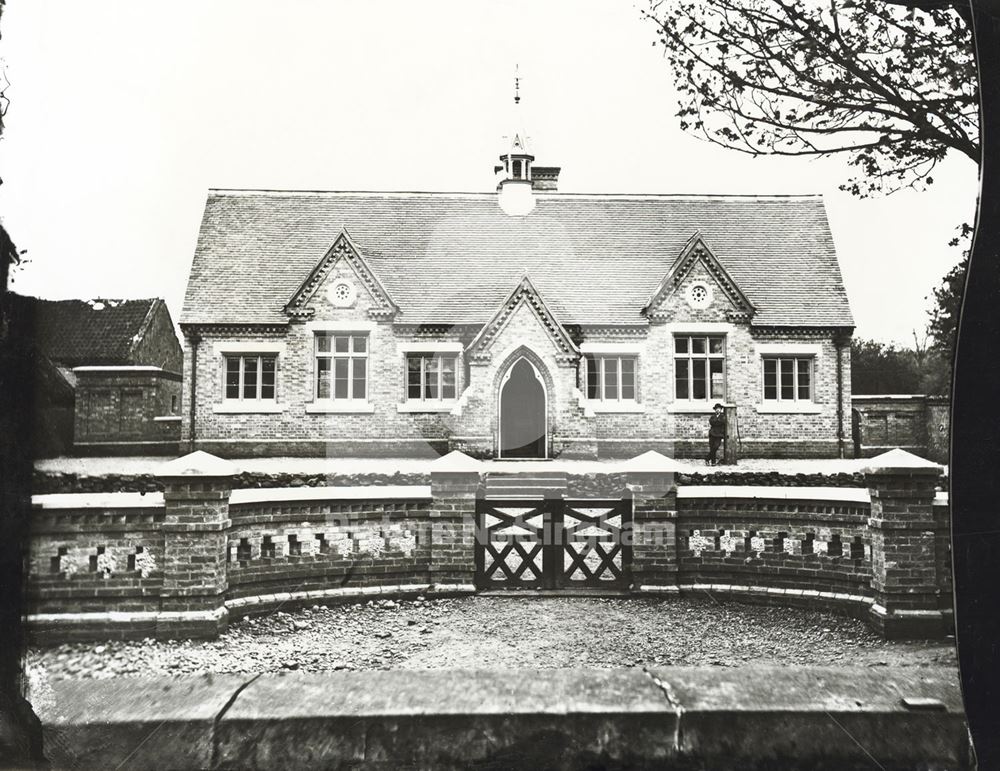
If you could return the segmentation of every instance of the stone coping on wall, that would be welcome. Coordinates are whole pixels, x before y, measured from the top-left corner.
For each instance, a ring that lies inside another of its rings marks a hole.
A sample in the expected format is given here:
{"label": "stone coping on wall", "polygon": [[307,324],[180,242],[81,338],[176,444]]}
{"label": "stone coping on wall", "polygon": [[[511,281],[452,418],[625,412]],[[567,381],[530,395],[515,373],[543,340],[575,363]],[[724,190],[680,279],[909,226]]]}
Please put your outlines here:
{"label": "stone coping on wall", "polygon": [[130,373],[153,374],[166,374],[177,378],[181,374],[161,367],[148,365],[85,365],[71,368],[74,373],[97,374],[112,373],[110,374]]}
{"label": "stone coping on wall", "polygon": [[815,500],[862,503],[870,503],[870,492],[864,488],[835,487],[720,485],[680,485],[677,489],[677,498],[682,499],[717,498],[730,499],[763,499],[805,501]]}
{"label": "stone coping on wall", "polygon": [[848,769],[873,767],[970,769],[972,761],[957,672],[897,668],[740,666],[599,670],[571,669],[291,673],[52,681],[32,702],[41,720],[45,754],[54,768],[178,769],[365,768],[571,767]]}
{"label": "stone coping on wall", "polygon": [[[276,488],[249,488],[233,490],[229,498],[230,505],[248,505],[258,503],[339,500],[428,500],[432,498],[430,485],[362,485],[352,486],[286,487]],[[841,487],[725,486],[721,485],[680,485],[677,490],[678,499],[759,499],[807,501],[836,501],[862,503],[871,503],[868,489]],[[117,492],[113,493],[63,493],[32,495],[32,506],[43,509],[95,509],[152,508],[165,506],[163,494],[158,492],[142,493]],[[947,494],[940,494],[936,502],[947,503]]]}
{"label": "stone coping on wall", "polygon": [[923,394],[851,394],[852,401],[913,401],[924,400],[928,398],[943,398],[941,397],[936,397]]}
{"label": "stone coping on wall", "polygon": [[112,493],[57,493],[33,495],[31,499],[33,507],[44,509],[107,509],[164,507],[164,494],[160,492],[139,493],[127,492],[114,492]]}
{"label": "stone coping on wall", "polygon": [[[282,488],[250,488],[232,491],[229,500],[231,505],[277,502],[288,502],[330,500],[422,500],[431,498],[431,490],[429,485],[388,485],[384,486],[361,486],[341,487],[337,486]],[[113,493],[62,493],[33,495],[32,507],[44,509],[97,509],[152,508],[164,506],[164,495],[158,492],[142,493],[117,492]]]}
{"label": "stone coping on wall", "polygon": [[365,485],[361,486],[327,486],[284,488],[248,488],[231,491],[229,501],[231,505],[273,502],[287,502],[333,500],[416,500],[431,499],[431,487],[427,485]]}

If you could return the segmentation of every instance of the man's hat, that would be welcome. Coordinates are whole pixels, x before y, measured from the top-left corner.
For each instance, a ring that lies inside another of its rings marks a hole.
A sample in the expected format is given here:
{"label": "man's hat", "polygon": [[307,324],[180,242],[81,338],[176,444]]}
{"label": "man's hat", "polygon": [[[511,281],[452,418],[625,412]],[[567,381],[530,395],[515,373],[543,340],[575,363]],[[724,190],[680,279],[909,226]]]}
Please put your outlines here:
{"label": "man's hat", "polygon": [[715,403],[717,404],[713,405],[713,409],[724,409],[724,406],[720,403]]}

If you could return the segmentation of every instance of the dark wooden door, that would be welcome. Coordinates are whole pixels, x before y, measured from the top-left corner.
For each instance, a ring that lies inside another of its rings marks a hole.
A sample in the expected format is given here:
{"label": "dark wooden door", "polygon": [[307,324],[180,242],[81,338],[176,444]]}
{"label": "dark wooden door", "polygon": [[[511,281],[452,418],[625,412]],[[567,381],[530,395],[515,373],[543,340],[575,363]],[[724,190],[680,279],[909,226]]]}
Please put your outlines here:
{"label": "dark wooden door", "polygon": [[544,389],[532,365],[524,359],[515,362],[508,378],[503,383],[500,398],[500,458],[546,458],[546,401]]}

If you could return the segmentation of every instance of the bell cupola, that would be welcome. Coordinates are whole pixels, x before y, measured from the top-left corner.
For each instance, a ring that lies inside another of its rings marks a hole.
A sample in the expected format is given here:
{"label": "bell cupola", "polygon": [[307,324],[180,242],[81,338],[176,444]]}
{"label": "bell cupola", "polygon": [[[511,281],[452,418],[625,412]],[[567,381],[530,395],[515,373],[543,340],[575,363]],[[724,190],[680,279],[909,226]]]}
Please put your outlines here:
{"label": "bell cupola", "polygon": [[510,215],[526,215],[533,209],[535,204],[532,192],[532,165],[534,158],[528,146],[528,138],[523,126],[520,104],[519,77],[515,74],[514,105],[513,115],[509,123],[512,133],[506,137],[504,152],[499,157],[500,164],[494,168],[498,181],[497,189],[500,207]]}

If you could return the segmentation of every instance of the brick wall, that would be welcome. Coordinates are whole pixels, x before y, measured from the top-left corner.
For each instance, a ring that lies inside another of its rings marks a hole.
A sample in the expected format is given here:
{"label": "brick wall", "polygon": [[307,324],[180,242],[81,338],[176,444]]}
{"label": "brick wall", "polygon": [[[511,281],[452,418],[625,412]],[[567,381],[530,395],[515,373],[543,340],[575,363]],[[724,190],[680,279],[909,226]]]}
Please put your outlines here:
{"label": "brick wall", "polygon": [[132,352],[129,363],[137,365],[146,365],[159,367],[173,373],[180,374],[183,366],[183,351],[166,305],[161,301],[156,301],[152,316],[147,326]]}
{"label": "brick wall", "polygon": [[[400,494],[339,497],[334,490],[302,501],[302,489],[248,490],[230,506],[230,478],[167,478],[164,493],[79,494],[36,496],[32,526],[28,589],[31,630],[42,639],[100,639],[110,637],[213,637],[231,618],[301,602],[330,601],[342,597],[362,597],[382,587],[395,592],[449,591],[450,579],[460,574],[458,548],[472,565],[471,541],[442,539],[434,524],[427,487],[411,487],[412,495]],[[431,551],[433,538],[440,538],[437,558],[445,568],[433,573]]]}
{"label": "brick wall", "polygon": [[[431,487],[245,489],[231,492],[233,474],[213,470],[210,475],[166,475],[163,493],[35,496],[28,592],[31,628],[50,637],[165,636],[214,636],[232,617],[296,604],[354,598],[373,593],[468,592],[474,583],[477,496],[482,495],[480,472],[463,467],[475,461],[454,453],[441,460],[453,465],[431,469]],[[935,502],[939,469],[911,464],[909,468],[872,469],[866,477],[868,488],[755,488],[677,486],[673,475],[628,471],[623,495],[631,497],[633,509],[632,572],[635,590],[642,592],[710,591],[761,602],[826,604],[865,614],[886,636],[937,636],[950,629],[951,588],[948,508]],[[620,487],[620,475],[601,487]]]}
{"label": "brick wall", "polygon": [[940,637],[953,630],[948,507],[936,500],[941,467],[897,450],[879,457],[884,463],[866,470],[867,493],[846,488],[795,489],[676,487],[669,474],[627,474],[627,486],[633,493],[636,527],[633,571],[641,591],[660,592],[693,590],[724,593],[741,599],[841,606],[863,616],[886,637]]}
{"label": "brick wall", "polygon": [[90,368],[84,367],[73,370],[77,377],[74,417],[74,451],[78,453],[118,454],[123,453],[150,454],[173,454],[177,452],[180,433],[181,378],[179,374],[160,369],[138,369]]}
{"label": "brick wall", "polygon": [[852,439],[856,446],[856,452],[859,457],[871,457],[897,447],[940,463],[947,463],[949,455],[950,425],[950,402],[947,397],[915,395],[855,395],[852,399],[853,416]]}
{"label": "brick wall", "polygon": [[[465,361],[459,384],[461,397],[451,411],[413,412],[405,410],[405,345],[431,340],[467,344],[476,330],[419,336],[384,319],[373,321],[369,313],[375,302],[346,261],[338,262],[310,302],[314,317],[308,322],[294,321],[284,329],[259,334],[206,328],[198,331],[195,447],[231,456],[276,455],[430,455],[454,448],[482,458],[496,456],[499,388],[505,373],[521,355],[526,355],[539,372],[546,388],[549,457],[625,457],[653,448],[674,457],[701,457],[707,450],[707,420],[713,398],[699,405],[683,406],[674,400],[674,334],[725,334],[726,401],[736,404],[743,456],[835,457],[843,450],[850,454],[850,368],[848,348],[834,345],[834,330],[803,332],[753,329],[748,323],[727,321],[736,309],[709,273],[699,264],[675,292],[665,299],[670,311],[655,324],[636,324],[629,328],[581,329],[578,336],[584,344],[628,343],[638,351],[638,412],[610,413],[583,402],[583,367],[564,357],[534,310],[526,303],[514,309],[477,361]],[[325,325],[368,335],[368,393],[371,409],[354,412],[325,413],[313,409],[315,328]],[[277,411],[223,411],[223,349],[241,344],[246,352],[278,345]],[[784,406],[781,412],[764,404],[761,356],[780,347],[814,359],[813,401],[803,409]],[[351,308],[334,307],[324,288],[341,279],[354,283],[359,295]],[[712,303],[705,309],[690,309],[683,297],[688,285],[696,280],[714,284]],[[192,344],[185,340],[185,402],[190,399]],[[838,412],[837,358],[842,368],[842,401]],[[189,407],[186,403],[184,438],[190,437]]]}
{"label": "brick wall", "polygon": [[[746,325],[718,322],[712,333],[725,335],[726,402],[735,404],[740,438],[740,455],[744,457],[835,457],[839,455],[836,363],[838,354],[832,334],[825,337],[799,337],[790,334],[758,336]],[[696,332],[698,323],[652,325],[644,338],[639,339],[640,398],[645,410],[642,414],[598,414],[590,421],[600,457],[631,457],[649,449],[677,458],[703,458],[707,451],[708,419],[714,399],[695,407],[681,407],[674,401],[674,335]],[[809,355],[815,355],[814,411],[807,414],[771,412],[762,404],[763,378],[760,351],[770,351],[784,345],[792,352],[799,346]],[[842,429],[850,450],[850,407],[842,411]],[[611,343],[613,338],[593,336],[592,342]],[[849,398],[849,369],[843,376]],[[842,367],[847,354],[840,352]]]}
{"label": "brick wall", "polygon": [[872,550],[867,525],[870,507],[867,503],[807,500],[715,499],[708,490],[703,497],[680,498],[679,503],[678,537],[679,579],[683,583],[706,584],[731,583],[745,586],[762,585],[778,588],[805,589],[870,597],[871,565]]}
{"label": "brick wall", "polygon": [[[62,502],[51,507],[36,506],[31,523],[29,574],[26,595],[32,614],[42,616],[32,625],[40,633],[55,629],[58,636],[108,637],[120,632],[101,621],[88,623],[86,618],[80,618],[69,624],[47,619],[52,615],[103,613],[110,610],[152,614],[158,611],[163,582],[163,536],[161,527],[165,514],[161,495],[154,493],[144,497],[137,494],[118,495],[118,506],[88,506],[93,497],[84,495],[60,496]],[[128,632],[139,636],[152,635],[155,630],[155,619],[140,617]]]}
{"label": "brick wall", "polygon": [[925,457],[939,463],[948,463],[950,455],[950,398],[938,396],[928,396],[926,401],[927,449]]}
{"label": "brick wall", "polygon": [[429,584],[430,544],[428,527],[428,502],[420,500],[368,501],[333,500],[301,503],[275,502],[236,505],[231,508],[232,526],[228,535],[226,558],[231,597],[279,594],[294,587],[296,591],[314,591],[337,587],[344,588],[386,585]]}
{"label": "brick wall", "polygon": [[[420,336],[395,334],[389,321],[372,321],[368,314],[373,302],[348,265],[339,262],[327,280],[328,284],[341,278],[351,279],[359,287],[357,301],[352,308],[335,308],[321,288],[312,300],[316,318],[330,326],[339,324],[368,338],[368,400],[373,408],[369,411],[334,413],[315,412],[315,326],[302,322],[292,323],[284,333],[252,335],[205,331],[197,348],[197,393],[195,399],[196,447],[229,456],[294,455],[414,455],[435,456],[446,447],[451,428],[448,414],[399,412],[398,407],[405,402],[404,344],[421,342]],[[237,344],[248,354],[276,344],[285,346],[278,356],[276,396],[281,412],[254,412],[250,405],[245,413],[223,413],[224,349],[229,344]],[[185,340],[185,440],[190,436],[190,397],[192,342]],[[443,335],[441,339],[458,340],[455,336]]]}
{"label": "brick wall", "polygon": [[545,391],[550,453],[562,455],[572,438],[588,435],[584,414],[574,393],[577,387],[577,366],[559,361],[559,349],[533,309],[522,303],[511,315],[487,353],[469,366],[469,389],[462,399],[461,414],[455,418],[451,447],[477,457],[495,457],[497,450],[498,424],[498,403],[501,384],[506,373],[522,356],[530,362],[541,376]]}

